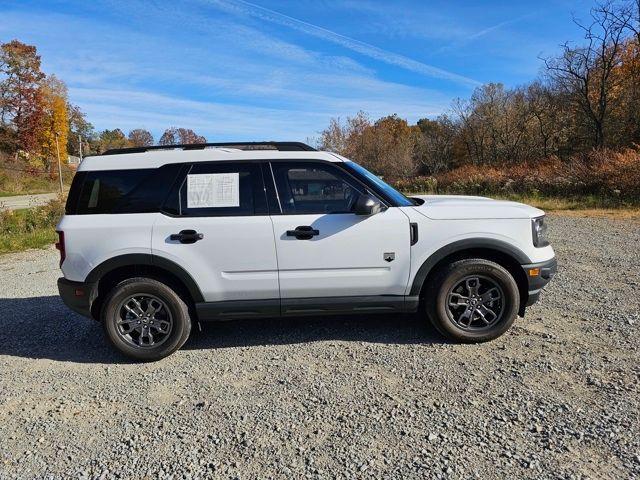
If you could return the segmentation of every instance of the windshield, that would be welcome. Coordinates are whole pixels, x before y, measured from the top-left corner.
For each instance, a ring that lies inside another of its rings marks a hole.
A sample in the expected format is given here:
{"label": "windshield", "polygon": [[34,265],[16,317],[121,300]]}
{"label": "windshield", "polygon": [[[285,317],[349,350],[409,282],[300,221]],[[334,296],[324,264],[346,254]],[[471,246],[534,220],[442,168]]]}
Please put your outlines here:
{"label": "windshield", "polygon": [[345,163],[345,166],[349,169],[356,172],[356,173],[365,177],[370,182],[375,185],[378,189],[382,190],[385,195],[393,200],[394,203],[398,206],[413,206],[415,202],[413,202],[401,193],[396,190],[381,179],[363,167],[356,163],[350,161]]}

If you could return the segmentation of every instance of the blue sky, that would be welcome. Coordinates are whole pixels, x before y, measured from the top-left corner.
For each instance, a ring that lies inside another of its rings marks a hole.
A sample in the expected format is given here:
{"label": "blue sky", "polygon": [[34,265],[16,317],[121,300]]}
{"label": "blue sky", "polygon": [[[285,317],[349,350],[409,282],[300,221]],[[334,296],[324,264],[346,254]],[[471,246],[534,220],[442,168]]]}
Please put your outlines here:
{"label": "blue sky", "polygon": [[478,85],[494,81],[513,86],[530,81],[540,72],[540,57],[555,54],[563,41],[580,41],[580,33],[572,22],[572,15],[586,19],[591,2],[584,0],[488,1],[260,0],[192,0],[182,1],[96,0],[86,1],[28,0],[14,1],[0,0],[0,42],[16,39],[38,46],[46,73],[54,73],[68,84],[71,101],[81,107],[96,128],[148,128],[156,138],[169,126],[192,128],[212,141],[237,140],[301,140],[317,136],[332,116],[344,118],[362,109],[374,119],[394,112],[412,122],[423,117],[433,117],[448,110],[454,97],[467,98]]}

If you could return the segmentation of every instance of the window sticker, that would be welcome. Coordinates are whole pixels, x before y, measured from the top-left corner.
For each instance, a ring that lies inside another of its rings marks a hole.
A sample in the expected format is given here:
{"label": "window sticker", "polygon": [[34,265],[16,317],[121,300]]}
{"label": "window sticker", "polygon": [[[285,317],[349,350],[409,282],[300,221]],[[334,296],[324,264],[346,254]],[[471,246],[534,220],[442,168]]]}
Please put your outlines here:
{"label": "window sticker", "polygon": [[239,173],[233,173],[209,174],[191,174],[187,176],[187,208],[207,208],[240,207],[239,192]]}

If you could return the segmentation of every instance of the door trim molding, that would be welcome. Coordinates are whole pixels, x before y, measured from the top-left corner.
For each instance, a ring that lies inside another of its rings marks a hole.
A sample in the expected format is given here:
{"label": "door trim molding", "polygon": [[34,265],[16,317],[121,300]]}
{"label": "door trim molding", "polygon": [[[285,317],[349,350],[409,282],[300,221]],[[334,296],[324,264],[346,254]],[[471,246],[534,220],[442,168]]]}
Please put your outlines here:
{"label": "door trim molding", "polygon": [[258,300],[238,300],[211,302],[202,302],[195,305],[198,318],[201,321],[211,321],[233,319],[264,317],[276,317],[280,315],[280,299],[260,299]]}
{"label": "door trim molding", "polygon": [[199,321],[210,321],[245,318],[317,316],[374,313],[394,313],[417,312],[420,298],[416,296],[390,295],[374,296],[315,297],[307,298],[295,298],[223,301],[217,302],[203,302],[195,304]]}

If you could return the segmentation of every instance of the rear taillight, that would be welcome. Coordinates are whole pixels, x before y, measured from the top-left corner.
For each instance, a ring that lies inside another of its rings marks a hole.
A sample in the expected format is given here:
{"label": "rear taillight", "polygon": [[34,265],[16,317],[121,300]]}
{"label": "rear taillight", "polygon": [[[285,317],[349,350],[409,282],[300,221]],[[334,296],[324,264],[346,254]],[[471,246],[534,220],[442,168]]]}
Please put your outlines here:
{"label": "rear taillight", "polygon": [[61,267],[66,257],[66,255],[64,233],[63,231],[57,231],[58,237],[58,242],[55,243],[55,247],[60,251],[60,264],[59,262],[60,267]]}

